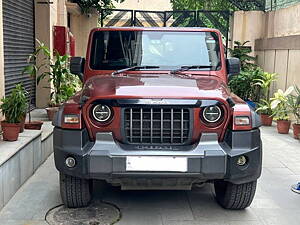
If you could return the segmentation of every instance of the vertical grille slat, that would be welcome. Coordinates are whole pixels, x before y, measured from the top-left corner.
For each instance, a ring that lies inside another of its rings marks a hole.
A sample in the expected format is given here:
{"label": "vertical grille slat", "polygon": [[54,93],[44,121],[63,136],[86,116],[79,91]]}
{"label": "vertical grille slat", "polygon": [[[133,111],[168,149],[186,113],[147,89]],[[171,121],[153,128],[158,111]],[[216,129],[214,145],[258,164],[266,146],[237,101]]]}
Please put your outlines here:
{"label": "vertical grille slat", "polygon": [[143,140],[143,110],[141,107],[140,112],[140,141],[142,144]]}
{"label": "vertical grille slat", "polygon": [[173,143],[173,132],[174,126],[173,122],[174,118],[174,112],[172,107],[171,109],[171,124],[170,122],[171,130],[171,143]]}
{"label": "vertical grille slat", "polygon": [[130,111],[130,140],[132,143],[133,139],[132,140],[133,136],[133,131],[132,133],[133,127],[132,128],[133,124],[132,111],[132,110],[131,108]]}
{"label": "vertical grille slat", "polygon": [[129,144],[156,144],[160,145],[164,144],[171,145],[182,145],[187,144],[190,139],[192,126],[190,124],[191,118],[190,109],[186,108],[160,107],[133,107],[129,108],[124,108],[124,135],[125,133],[124,141]]}
{"label": "vertical grille slat", "polygon": [[161,108],[161,143],[163,143],[163,108]]}
{"label": "vertical grille slat", "polygon": [[183,142],[183,133],[184,129],[183,120],[183,114],[184,116],[183,111],[183,109],[181,109],[181,142]]}
{"label": "vertical grille slat", "polygon": [[150,122],[151,125],[150,130],[150,142],[152,145],[153,141],[153,108],[151,108],[151,113],[150,117],[151,115]]}

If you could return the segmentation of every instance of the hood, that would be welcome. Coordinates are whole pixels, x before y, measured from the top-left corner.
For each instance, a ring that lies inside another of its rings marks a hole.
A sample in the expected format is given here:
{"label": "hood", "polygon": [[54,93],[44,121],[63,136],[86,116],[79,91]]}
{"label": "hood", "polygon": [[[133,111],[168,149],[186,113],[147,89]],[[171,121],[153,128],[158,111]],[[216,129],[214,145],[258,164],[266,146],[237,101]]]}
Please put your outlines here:
{"label": "hood", "polygon": [[204,75],[195,75],[190,76],[186,75],[158,74],[127,74],[113,77],[110,75],[99,75],[91,77],[85,84],[81,95],[90,98],[130,98],[134,99],[147,98],[165,98],[186,99],[217,98],[226,100],[230,95],[230,93],[224,82],[219,77]]}

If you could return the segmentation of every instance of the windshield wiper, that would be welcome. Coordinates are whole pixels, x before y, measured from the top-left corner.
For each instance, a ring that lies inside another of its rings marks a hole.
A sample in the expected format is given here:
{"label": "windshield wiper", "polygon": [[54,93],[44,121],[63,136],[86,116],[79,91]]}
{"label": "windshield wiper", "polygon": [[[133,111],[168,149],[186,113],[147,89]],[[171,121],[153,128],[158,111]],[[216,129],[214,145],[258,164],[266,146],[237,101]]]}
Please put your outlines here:
{"label": "windshield wiper", "polygon": [[118,74],[128,71],[132,71],[142,69],[156,69],[161,67],[157,66],[133,66],[135,67],[131,67],[122,69],[115,71],[111,74],[112,76]]}
{"label": "windshield wiper", "polygon": [[213,68],[213,66],[207,65],[193,65],[191,66],[181,66],[181,68],[174,70],[171,71],[172,74],[175,74],[179,72],[187,71],[193,69],[200,69],[209,68]]}

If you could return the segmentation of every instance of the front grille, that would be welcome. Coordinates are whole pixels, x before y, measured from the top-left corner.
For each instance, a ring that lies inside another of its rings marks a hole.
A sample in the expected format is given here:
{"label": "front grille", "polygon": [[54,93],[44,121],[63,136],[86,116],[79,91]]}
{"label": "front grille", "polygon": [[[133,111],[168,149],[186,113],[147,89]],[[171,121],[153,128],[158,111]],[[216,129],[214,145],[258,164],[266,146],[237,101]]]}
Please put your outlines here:
{"label": "front grille", "polygon": [[126,142],[130,144],[160,144],[183,145],[189,141],[190,133],[190,110],[186,108],[124,108],[124,129]]}

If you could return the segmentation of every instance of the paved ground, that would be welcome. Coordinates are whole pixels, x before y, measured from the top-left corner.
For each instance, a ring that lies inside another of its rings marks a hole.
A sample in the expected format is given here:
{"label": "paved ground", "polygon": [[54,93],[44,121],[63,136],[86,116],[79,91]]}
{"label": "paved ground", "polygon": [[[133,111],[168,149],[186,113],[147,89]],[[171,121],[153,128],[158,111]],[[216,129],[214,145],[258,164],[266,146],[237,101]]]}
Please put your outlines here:
{"label": "paved ground", "polygon": [[[121,218],[117,225],[218,225],[298,225],[300,220],[300,196],[290,191],[290,185],[300,180],[300,142],[295,140],[287,135],[279,135],[274,128],[263,128],[264,157],[262,178],[259,180],[257,193],[254,201],[249,209],[242,211],[231,211],[225,210],[219,207],[214,200],[210,185],[190,191],[121,191],[117,188],[107,187],[105,192],[103,193],[105,201],[117,205],[121,211]],[[49,209],[62,203],[59,196],[58,176],[53,163],[53,156],[51,156],[32,178],[29,179],[0,213],[0,225],[28,225],[47,224],[45,221],[45,216]]]}

